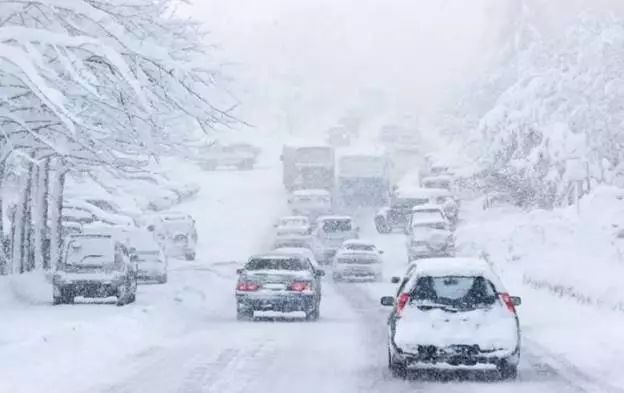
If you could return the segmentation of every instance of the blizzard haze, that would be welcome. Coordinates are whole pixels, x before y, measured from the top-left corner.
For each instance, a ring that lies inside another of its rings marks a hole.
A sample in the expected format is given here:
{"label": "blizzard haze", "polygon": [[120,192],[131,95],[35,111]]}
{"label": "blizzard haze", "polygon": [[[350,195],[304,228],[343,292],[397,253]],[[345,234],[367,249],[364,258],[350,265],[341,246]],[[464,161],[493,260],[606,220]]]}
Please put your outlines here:
{"label": "blizzard haze", "polygon": [[237,80],[235,91],[247,101],[244,117],[255,123],[273,127],[295,128],[299,131],[318,132],[348,110],[366,111],[368,116],[383,114],[390,115],[407,111],[417,115],[427,111],[448,94],[470,74],[475,72],[490,60],[506,10],[504,2],[483,0],[428,2],[404,0],[389,1],[369,0],[299,0],[236,0],[224,1],[210,0],[195,3],[192,13],[206,21],[212,32],[212,39],[223,48],[224,57],[233,63],[226,68]]}

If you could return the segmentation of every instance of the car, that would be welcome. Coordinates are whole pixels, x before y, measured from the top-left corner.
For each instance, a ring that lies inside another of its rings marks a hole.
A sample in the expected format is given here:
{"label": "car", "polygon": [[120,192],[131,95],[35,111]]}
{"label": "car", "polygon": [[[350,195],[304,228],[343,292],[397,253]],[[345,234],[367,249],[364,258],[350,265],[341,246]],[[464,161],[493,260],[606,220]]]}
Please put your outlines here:
{"label": "car", "polygon": [[374,219],[376,228],[378,232],[384,234],[389,233],[396,229],[405,230],[408,223],[414,207],[422,205],[429,205],[435,202],[435,198],[439,195],[439,191],[435,190],[426,189],[418,187],[409,187],[406,186],[395,189],[391,199],[391,204],[379,210],[376,214]]}
{"label": "car", "polygon": [[312,247],[318,260],[324,263],[330,263],[337,251],[346,240],[355,239],[359,237],[359,228],[350,216],[335,215],[333,216],[322,216],[317,219],[314,232],[312,239]]}
{"label": "car", "polygon": [[164,250],[167,257],[183,257],[187,260],[194,260],[196,256],[196,249],[198,237],[196,228],[195,221],[188,213],[168,212],[156,215],[147,227],[150,232],[154,232],[157,241]]}
{"label": "car", "polygon": [[126,226],[134,227],[135,225],[133,218],[123,214],[119,214],[112,212],[106,211],[93,204],[81,199],[72,199],[63,201],[63,210],[79,210],[92,213],[95,218],[95,221],[101,222],[109,225]]}
{"label": "car", "polygon": [[446,175],[438,175],[436,176],[429,176],[421,178],[421,185],[423,188],[434,189],[444,189],[452,192],[453,184],[453,177]]}
{"label": "car", "polygon": [[237,269],[238,279],[235,290],[237,319],[244,320],[253,318],[256,312],[268,311],[284,313],[297,312],[304,312],[306,320],[318,320],[320,314],[321,290],[318,284],[318,279],[325,273],[321,270],[315,270],[311,262],[302,255],[288,255],[277,253],[252,256],[242,269]]}
{"label": "car", "polygon": [[138,265],[138,279],[146,281],[154,281],[161,284],[167,283],[168,278],[168,259],[164,251],[154,237],[154,234],[144,230],[137,230],[130,234],[129,240],[131,247],[131,251],[136,257],[136,261]]}
{"label": "car", "polygon": [[[409,219],[406,229],[410,228],[412,226],[412,222],[420,222],[424,220],[433,219],[441,219],[451,223],[446,214],[442,206],[431,204],[425,205],[420,205],[413,207]],[[452,230],[454,229],[453,225],[449,225]]]}
{"label": "car", "polygon": [[446,189],[438,188],[429,188],[429,192],[431,199],[431,203],[438,205],[442,207],[446,216],[450,222],[454,225],[456,225],[459,219],[459,214],[460,200],[450,191]]}
{"label": "car", "polygon": [[409,262],[422,258],[453,256],[455,251],[455,240],[449,224],[444,218],[426,218],[421,220],[412,220],[411,225],[407,231],[406,242],[407,253]]}
{"label": "car", "polygon": [[220,167],[235,167],[240,170],[250,170],[255,166],[260,150],[256,147],[247,143],[236,143],[224,145],[219,143],[205,146],[200,153],[199,164],[202,169],[209,170],[214,170]]}
{"label": "car", "polygon": [[329,191],[321,189],[301,189],[293,192],[287,201],[293,215],[302,215],[308,217],[311,221],[322,215],[330,214],[332,210],[332,199]]}
{"label": "car", "polygon": [[420,261],[398,297],[386,296],[381,299],[382,305],[393,307],[387,322],[388,326],[387,346],[388,350],[388,367],[394,375],[404,377],[408,371],[428,369],[439,370],[498,370],[502,379],[516,379],[521,347],[521,335],[516,307],[521,304],[521,299],[510,295],[503,286],[499,278],[487,262],[477,258],[438,258]]}
{"label": "car", "polygon": [[419,262],[427,259],[422,259],[419,261],[413,261],[408,264],[406,271],[403,276],[391,276],[391,283],[395,284],[399,284],[397,287],[396,295],[397,299],[401,292],[415,270]]}
{"label": "car", "polygon": [[383,251],[377,249],[377,247],[371,242],[360,240],[347,240],[337,252],[333,261],[333,271],[332,276],[334,281],[351,280],[364,280],[381,281],[383,276],[382,271],[382,257]]}
{"label": "car", "polygon": [[307,243],[311,234],[311,227],[309,219],[305,216],[286,216],[279,219],[275,226],[275,242],[274,240],[275,247],[279,247],[291,245],[303,245]]}
{"label": "car", "polygon": [[117,297],[117,305],[123,305],[134,301],[136,297],[137,283],[137,268],[136,257],[132,256],[126,246],[109,235],[75,234],[68,237],[64,246],[62,260],[55,268],[53,275],[53,304],[73,303],[76,296],[92,298]]}

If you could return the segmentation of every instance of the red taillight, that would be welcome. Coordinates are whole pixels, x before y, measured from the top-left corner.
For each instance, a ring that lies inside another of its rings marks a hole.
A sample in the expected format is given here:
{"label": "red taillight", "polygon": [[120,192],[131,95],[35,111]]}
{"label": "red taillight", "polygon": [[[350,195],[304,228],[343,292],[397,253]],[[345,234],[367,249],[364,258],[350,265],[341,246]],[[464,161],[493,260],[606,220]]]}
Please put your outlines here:
{"label": "red taillight", "polygon": [[409,302],[410,296],[408,293],[401,293],[403,294],[399,295],[397,303],[397,314],[400,314],[407,304]]}
{"label": "red taillight", "polygon": [[514,314],[516,314],[516,310],[515,305],[514,305],[510,295],[507,293],[501,293],[500,295],[503,302],[505,304],[509,311],[513,313]]}
{"label": "red taillight", "polygon": [[243,281],[238,283],[237,288],[238,291],[256,291],[259,289],[259,285],[256,283]]}
{"label": "red taillight", "polygon": [[294,282],[290,285],[289,289],[293,291],[302,292],[302,291],[311,290],[311,283],[309,282]]}

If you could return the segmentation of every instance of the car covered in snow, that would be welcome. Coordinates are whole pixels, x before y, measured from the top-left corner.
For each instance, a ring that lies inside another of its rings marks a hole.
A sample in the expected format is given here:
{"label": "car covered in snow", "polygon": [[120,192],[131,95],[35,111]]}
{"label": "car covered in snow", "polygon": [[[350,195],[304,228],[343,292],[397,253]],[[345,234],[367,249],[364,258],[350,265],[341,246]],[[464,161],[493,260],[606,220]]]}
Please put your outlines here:
{"label": "car covered in snow", "polygon": [[389,233],[397,229],[404,230],[409,222],[412,211],[415,206],[427,205],[435,203],[435,199],[439,192],[433,190],[417,187],[401,187],[395,190],[391,198],[391,202],[389,206],[384,207],[377,212],[374,219],[376,228],[379,233]]}
{"label": "car covered in snow", "polygon": [[429,188],[429,192],[432,204],[435,204],[441,206],[448,220],[453,224],[457,224],[459,217],[459,212],[460,202],[458,198],[450,191],[446,189],[438,188]]}
{"label": "car covered in snow", "polygon": [[418,263],[413,273],[397,298],[393,296],[382,297],[381,304],[394,307],[388,320],[388,366],[394,375],[403,376],[410,370],[497,370],[503,379],[516,379],[520,353],[520,330],[516,308],[521,302],[520,298],[510,296],[487,262],[476,258],[440,258],[424,260]]}
{"label": "car covered in snow", "polygon": [[274,243],[276,247],[291,245],[306,245],[311,234],[311,223],[307,216],[286,216],[279,219],[275,226],[275,238]]}
{"label": "car covered in snow", "polygon": [[237,304],[237,319],[241,320],[253,318],[257,312],[271,312],[286,313],[299,312],[304,313],[306,320],[317,320],[320,314],[321,290],[318,281],[325,272],[314,268],[312,264],[305,256],[301,255],[278,253],[252,256],[242,269],[237,269],[238,279],[235,292]]}
{"label": "car covered in snow", "polygon": [[446,220],[450,225],[450,221],[447,217],[443,207],[439,205],[429,204],[424,205],[419,205],[412,208],[411,214],[406,229],[412,226],[412,222],[418,222],[423,220],[432,219],[441,219]]}
{"label": "car covered in snow", "polygon": [[154,232],[157,241],[164,250],[167,257],[183,257],[187,260],[194,260],[196,255],[196,249],[198,237],[196,228],[195,221],[190,214],[174,212],[166,212],[158,215],[152,218],[152,222],[146,227],[150,232]]}
{"label": "car covered in snow", "polygon": [[343,244],[347,240],[359,238],[359,228],[350,216],[336,215],[331,216],[322,216],[317,219],[312,240],[313,248],[318,260],[324,263],[330,263],[337,251]]}
{"label": "car covered in snow", "polygon": [[332,276],[335,281],[344,280],[362,280],[381,281],[382,277],[382,257],[383,251],[377,249],[374,243],[367,241],[356,239],[358,240],[347,240],[337,252],[333,261],[333,272]]}
{"label": "car covered in snow", "polygon": [[329,191],[321,189],[303,189],[292,192],[288,200],[289,206],[293,215],[302,215],[307,217],[311,220],[313,220],[321,215],[330,214],[332,210],[332,198]]}
{"label": "car covered in snow", "polygon": [[137,267],[136,258],[132,257],[127,247],[121,242],[117,241],[110,235],[77,234],[68,236],[63,249],[62,260],[56,267],[53,274],[53,304],[73,303],[75,297],[99,298],[116,297],[118,306],[135,301],[137,286]]}
{"label": "car covered in snow", "polygon": [[113,225],[134,226],[134,220],[130,217],[123,215],[105,211],[94,205],[83,200],[75,199],[63,201],[62,214],[63,217],[67,217],[66,221],[72,221],[72,218],[77,219],[73,222],[88,223],[98,222],[109,225]]}
{"label": "car covered in snow", "polygon": [[168,279],[168,259],[164,251],[154,237],[152,233],[145,231],[136,231],[130,237],[132,254],[136,256],[136,260],[138,267],[138,276],[139,280],[152,281],[162,284],[166,283]]}
{"label": "car covered in snow", "polygon": [[208,170],[214,170],[220,167],[234,167],[241,170],[250,170],[256,165],[257,158],[260,153],[260,149],[250,144],[246,143],[218,144],[209,145],[204,147],[200,153],[199,164],[201,168]]}
{"label": "car covered in snow", "polygon": [[453,186],[453,177],[446,175],[438,175],[436,176],[429,176],[421,178],[421,186],[424,188],[429,188],[429,189],[433,188],[444,189],[452,192]]}
{"label": "car covered in snow", "polygon": [[440,217],[433,217],[419,220],[413,219],[406,233],[406,245],[409,262],[422,258],[453,256],[455,251],[455,240],[448,221]]}

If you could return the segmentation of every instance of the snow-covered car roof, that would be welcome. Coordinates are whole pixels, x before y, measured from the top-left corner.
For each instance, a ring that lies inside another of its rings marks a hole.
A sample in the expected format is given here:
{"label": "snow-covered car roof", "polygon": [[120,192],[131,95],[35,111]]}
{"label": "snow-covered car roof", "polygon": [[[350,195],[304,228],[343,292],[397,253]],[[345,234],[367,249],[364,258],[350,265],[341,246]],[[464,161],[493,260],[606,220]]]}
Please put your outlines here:
{"label": "snow-covered car roof", "polygon": [[363,239],[348,239],[350,240],[346,240],[343,242],[343,246],[356,245],[376,247],[375,243],[374,242]]}
{"label": "snow-covered car roof", "polygon": [[296,197],[297,196],[325,196],[329,197],[330,195],[329,191],[321,189],[301,189],[293,192],[292,195]]}
{"label": "snow-covered car roof", "polygon": [[442,212],[444,211],[441,206],[432,204],[426,204],[424,205],[419,205],[415,206],[412,208],[412,212],[423,212],[438,211]]}
{"label": "snow-covered car roof", "polygon": [[353,221],[353,219],[351,216],[339,215],[325,215],[317,218],[317,222],[322,222],[332,220],[348,220]]}
{"label": "snow-covered car roof", "polygon": [[448,257],[446,258],[427,258],[419,260],[414,271],[412,278],[426,276],[436,277],[449,276],[482,276],[492,281],[498,290],[502,290],[502,285],[498,276],[493,270],[491,266],[484,260],[479,258],[461,257]]}

